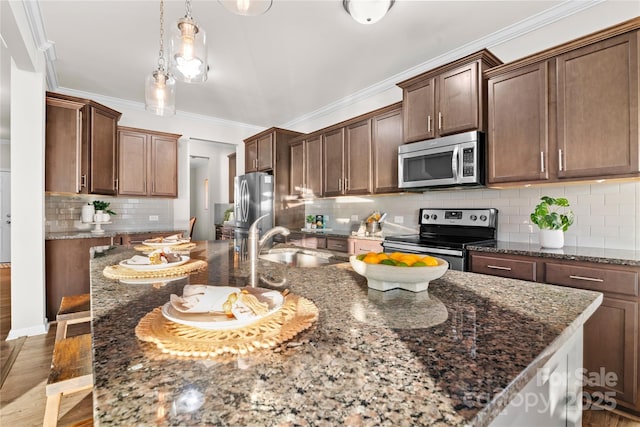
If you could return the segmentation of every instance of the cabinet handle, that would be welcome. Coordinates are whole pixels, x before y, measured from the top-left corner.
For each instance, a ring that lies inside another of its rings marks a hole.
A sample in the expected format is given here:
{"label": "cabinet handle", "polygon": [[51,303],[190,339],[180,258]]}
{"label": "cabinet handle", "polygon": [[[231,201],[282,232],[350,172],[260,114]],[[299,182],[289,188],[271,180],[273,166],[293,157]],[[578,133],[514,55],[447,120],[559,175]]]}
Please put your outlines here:
{"label": "cabinet handle", "polygon": [[348,179],[346,178],[344,178],[344,189],[345,191],[348,190]]}
{"label": "cabinet handle", "polygon": [[563,168],[562,149],[559,149],[558,152],[558,163],[559,171],[562,171],[563,169]]}
{"label": "cabinet handle", "polygon": [[541,172],[545,172],[544,157],[544,152],[540,152],[540,164]]}
{"label": "cabinet handle", "polygon": [[442,114],[440,111],[438,114],[438,129],[441,130],[442,128]]}
{"label": "cabinet handle", "polygon": [[569,278],[579,280],[595,282],[604,282],[604,280],[602,279],[589,277],[573,275],[570,275]]}
{"label": "cabinet handle", "polygon": [[492,269],[508,271],[511,271],[512,269],[513,268],[500,266],[491,265],[487,265],[487,268]]}
{"label": "cabinet handle", "polygon": [[86,175],[81,175],[81,187],[86,187],[87,185],[87,175],[85,174]]}
{"label": "cabinet handle", "polygon": [[431,133],[432,129],[431,128],[431,123],[432,119],[430,115],[428,115],[428,119],[427,121],[428,127],[427,131],[429,132],[427,133]]}
{"label": "cabinet handle", "polygon": [[118,190],[119,182],[117,178],[114,181],[116,191]]}

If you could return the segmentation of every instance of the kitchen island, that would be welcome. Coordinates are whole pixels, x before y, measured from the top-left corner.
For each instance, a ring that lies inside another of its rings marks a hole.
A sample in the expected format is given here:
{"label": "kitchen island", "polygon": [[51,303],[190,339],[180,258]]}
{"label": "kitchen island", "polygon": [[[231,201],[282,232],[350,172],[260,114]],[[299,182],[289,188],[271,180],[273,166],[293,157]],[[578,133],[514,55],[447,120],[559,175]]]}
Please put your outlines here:
{"label": "kitchen island", "polygon": [[208,261],[208,270],[174,282],[131,285],[103,277],[102,270],[137,253],[129,247],[113,247],[91,261],[92,326],[94,357],[94,419],[97,425],[209,425],[232,426],[345,425],[476,425],[489,425],[527,384],[534,382],[539,369],[570,341],[580,337],[582,326],[603,300],[600,293],[454,271],[449,271],[441,278],[431,282],[428,292],[415,293],[399,290],[383,292],[368,289],[366,279],[353,271],[347,262],[314,268],[293,268],[261,260],[258,271],[272,282],[287,279],[287,289],[316,303],[320,317],[311,328],[275,348],[254,353],[229,362],[182,359],[161,354],[154,344],[139,341],[135,333],[136,324],[148,313],[168,302],[171,294],[181,295],[185,283],[244,286],[249,268],[236,258],[230,241],[201,242],[190,256]]}

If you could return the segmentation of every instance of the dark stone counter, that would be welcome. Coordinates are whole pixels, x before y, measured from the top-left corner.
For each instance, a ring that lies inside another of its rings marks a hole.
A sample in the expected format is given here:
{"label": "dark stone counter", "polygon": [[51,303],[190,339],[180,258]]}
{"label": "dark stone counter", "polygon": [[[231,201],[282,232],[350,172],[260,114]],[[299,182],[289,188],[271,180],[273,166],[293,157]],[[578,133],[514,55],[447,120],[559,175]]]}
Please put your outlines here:
{"label": "dark stone counter", "polygon": [[602,302],[600,293],[454,271],[431,283],[428,292],[416,293],[400,290],[382,292],[369,289],[365,279],[353,271],[347,262],[315,268],[291,268],[261,260],[259,272],[274,282],[286,278],[289,291],[314,301],[320,313],[316,324],[281,346],[225,363],[208,360],[183,360],[160,355],[155,345],[137,340],[134,329],[144,315],[169,301],[170,294],[181,294],[185,283],[244,286],[249,267],[235,259],[229,241],[201,242],[191,256],[208,261],[208,270],[174,282],[130,285],[103,277],[102,270],[137,253],[127,247],[114,247],[91,261],[92,326],[94,354],[94,418],[97,426],[148,425],[284,426],[301,425],[406,426],[424,425],[485,426],[492,420],[566,341],[580,328]]}

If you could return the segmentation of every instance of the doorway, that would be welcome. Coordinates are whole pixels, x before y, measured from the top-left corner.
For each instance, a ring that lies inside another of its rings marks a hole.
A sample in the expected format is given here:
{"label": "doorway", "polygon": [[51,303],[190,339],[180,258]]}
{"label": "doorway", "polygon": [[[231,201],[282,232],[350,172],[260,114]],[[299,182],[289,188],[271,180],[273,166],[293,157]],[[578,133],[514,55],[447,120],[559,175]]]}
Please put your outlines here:
{"label": "doorway", "polygon": [[210,204],[209,165],[210,158],[203,156],[191,156],[190,157],[190,217],[197,218],[193,232],[192,240],[213,240],[214,237],[210,235],[209,231],[213,228],[211,223]]}
{"label": "doorway", "polygon": [[9,171],[0,171],[0,222],[0,263],[9,263],[11,258],[11,201],[10,197],[11,193],[11,175]]}

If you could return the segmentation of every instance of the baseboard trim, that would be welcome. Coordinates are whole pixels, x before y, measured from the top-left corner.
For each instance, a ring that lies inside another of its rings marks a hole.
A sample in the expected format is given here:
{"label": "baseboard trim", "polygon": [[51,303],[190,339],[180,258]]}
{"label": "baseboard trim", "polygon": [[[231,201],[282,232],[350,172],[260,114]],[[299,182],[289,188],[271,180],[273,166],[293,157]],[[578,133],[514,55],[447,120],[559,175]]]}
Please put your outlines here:
{"label": "baseboard trim", "polygon": [[38,335],[47,334],[49,327],[48,322],[42,325],[37,325],[25,328],[15,329],[11,329],[7,337],[7,341],[8,340],[16,339],[25,336],[33,336]]}

